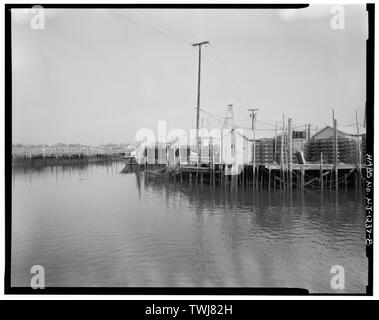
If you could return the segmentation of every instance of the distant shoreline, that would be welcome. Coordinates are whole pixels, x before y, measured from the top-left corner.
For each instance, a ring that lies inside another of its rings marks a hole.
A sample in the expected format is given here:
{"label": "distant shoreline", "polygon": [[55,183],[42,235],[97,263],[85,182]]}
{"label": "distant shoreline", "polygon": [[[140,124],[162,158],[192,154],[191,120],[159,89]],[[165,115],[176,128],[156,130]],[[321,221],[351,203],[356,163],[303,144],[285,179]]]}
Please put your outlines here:
{"label": "distant shoreline", "polygon": [[15,157],[12,158],[12,167],[19,166],[40,166],[61,165],[65,165],[85,163],[107,162],[114,161],[120,161],[124,160],[124,154],[117,154],[115,155],[88,155],[90,156],[82,155],[78,155],[74,157],[33,157],[29,158]]}

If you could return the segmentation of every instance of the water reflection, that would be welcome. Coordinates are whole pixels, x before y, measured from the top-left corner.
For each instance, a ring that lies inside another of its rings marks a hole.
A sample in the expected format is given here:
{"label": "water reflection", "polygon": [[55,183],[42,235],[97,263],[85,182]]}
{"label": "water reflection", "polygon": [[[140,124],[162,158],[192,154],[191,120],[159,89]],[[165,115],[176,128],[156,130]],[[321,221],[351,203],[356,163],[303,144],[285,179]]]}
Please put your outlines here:
{"label": "water reflection", "polygon": [[13,167],[13,200],[12,284],[16,286],[29,285],[29,271],[32,264],[43,264],[49,275],[46,285],[61,286],[245,286],[253,287],[274,286],[301,287],[314,292],[334,292],[330,287],[330,268],[337,263],[344,266],[347,280],[345,292],[364,292],[367,279],[367,261],[365,256],[362,197],[355,189],[342,188],[338,190],[273,190],[242,188],[231,190],[225,187],[161,179],[137,171],[127,174],[120,174],[124,164],[119,162],[102,163],[80,163],[69,166]]}

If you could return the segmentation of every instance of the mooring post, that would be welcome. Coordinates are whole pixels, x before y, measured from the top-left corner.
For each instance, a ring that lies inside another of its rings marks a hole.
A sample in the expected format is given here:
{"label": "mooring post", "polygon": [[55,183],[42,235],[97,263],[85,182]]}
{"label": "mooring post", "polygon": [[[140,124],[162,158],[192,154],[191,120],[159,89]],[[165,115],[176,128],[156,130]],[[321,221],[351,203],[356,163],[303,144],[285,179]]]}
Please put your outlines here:
{"label": "mooring post", "polygon": [[335,188],[338,189],[339,185],[339,178],[338,169],[338,165],[336,165],[335,168],[335,179],[336,183],[335,184]]}
{"label": "mooring post", "polygon": [[334,119],[334,136],[333,134],[334,140],[333,148],[334,152],[334,157],[335,181],[335,188],[338,189],[338,149],[337,130],[337,119]]}
{"label": "mooring post", "polygon": [[268,171],[268,187],[269,191],[270,189],[271,185],[270,187],[271,179],[271,170],[269,166]]}
{"label": "mooring post", "polygon": [[301,165],[300,176],[301,174],[301,189],[304,189],[305,179],[305,170],[303,165]]}
{"label": "mooring post", "polygon": [[301,188],[301,182],[302,184],[301,178],[302,180],[301,175],[301,169],[299,169],[298,172],[299,173],[297,177],[298,182],[297,187],[300,188]]}
{"label": "mooring post", "polygon": [[256,166],[256,188],[260,187],[259,186],[259,168],[260,167]]}
{"label": "mooring post", "polygon": [[215,165],[213,162],[213,171],[212,175],[213,185],[215,186],[216,181],[214,180],[216,180],[215,169]]}
{"label": "mooring post", "polygon": [[358,179],[359,187],[363,186],[362,185],[362,176],[361,157],[361,142],[359,129],[358,116],[358,112],[356,109],[356,117],[357,135],[357,163]]}
{"label": "mooring post", "polygon": [[322,190],[324,185],[323,180],[323,154],[321,151],[320,158],[320,186]]}
{"label": "mooring post", "polygon": [[288,160],[289,180],[289,189],[292,189],[292,119],[289,118],[288,121],[288,142],[289,148],[288,153],[289,151]]}
{"label": "mooring post", "polygon": [[[280,187],[280,182],[281,184],[280,180],[278,181],[277,182],[278,178],[277,180],[278,176],[278,171],[275,171],[274,178],[275,184],[275,188],[278,188],[278,183],[279,185],[279,189]],[[279,176],[280,178],[280,173]]]}
{"label": "mooring post", "polygon": [[223,165],[222,169],[221,184],[221,185],[225,187],[226,185],[226,178],[225,171],[226,173],[225,168]]}
{"label": "mooring post", "polygon": [[275,169],[273,172],[273,179],[274,189],[278,188],[277,187],[277,178],[276,180],[277,176],[277,172]]}
{"label": "mooring post", "polygon": [[358,186],[358,168],[357,168],[354,175],[355,177],[355,187],[357,190]]}
{"label": "mooring post", "polygon": [[288,182],[289,178],[288,161],[288,139],[287,135],[289,134],[286,134],[285,137],[285,147],[286,145],[285,155],[284,178],[284,188],[287,189],[289,188],[289,184]]}
{"label": "mooring post", "polygon": [[281,142],[280,167],[280,176],[282,180],[281,182],[280,180],[280,187],[281,189],[285,187],[284,182],[285,178],[284,167],[284,148],[285,130],[285,118],[283,113],[282,120],[282,131]]}

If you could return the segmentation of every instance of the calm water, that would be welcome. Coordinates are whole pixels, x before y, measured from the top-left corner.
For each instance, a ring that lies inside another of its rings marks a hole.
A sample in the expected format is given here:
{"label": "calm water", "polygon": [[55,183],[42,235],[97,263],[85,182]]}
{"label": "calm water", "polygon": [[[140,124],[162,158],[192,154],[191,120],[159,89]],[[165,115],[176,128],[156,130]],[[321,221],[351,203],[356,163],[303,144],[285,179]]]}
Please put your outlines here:
{"label": "calm water", "polygon": [[342,188],[337,194],[333,191],[307,190],[303,192],[260,191],[246,190],[236,193],[222,188],[183,183],[168,183],[156,181],[141,174],[120,174],[122,163],[34,168],[17,168],[13,170],[12,286],[30,286],[30,267],[37,264],[45,267],[46,286],[119,286],[201,286],[298,287],[308,289],[312,292],[335,292],[330,287],[330,267],[341,264],[345,270],[345,292],[364,293],[367,280],[367,260],[365,256],[363,213],[359,191]]}

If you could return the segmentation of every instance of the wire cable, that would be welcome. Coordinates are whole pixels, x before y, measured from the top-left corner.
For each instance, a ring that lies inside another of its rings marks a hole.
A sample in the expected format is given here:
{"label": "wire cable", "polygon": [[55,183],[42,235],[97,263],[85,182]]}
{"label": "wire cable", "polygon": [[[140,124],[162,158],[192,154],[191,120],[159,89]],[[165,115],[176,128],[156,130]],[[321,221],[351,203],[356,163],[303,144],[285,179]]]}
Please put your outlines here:
{"label": "wire cable", "polygon": [[235,85],[235,86],[239,92],[239,93],[243,98],[244,102],[248,104],[249,100],[247,96],[244,91],[238,83],[238,82],[234,80],[234,78],[231,73],[229,68],[222,58],[220,56],[216,50],[213,44],[210,44],[209,46],[210,50],[210,54],[217,60],[224,70],[225,72]]}
{"label": "wire cable", "polygon": [[168,23],[153,16],[147,13],[140,10],[135,10],[136,13],[146,17],[157,24],[161,26],[165,27],[175,33],[181,38],[186,39],[187,42],[188,40],[188,43],[192,43],[193,41],[191,40],[196,38],[196,37],[172,25],[168,24]]}
{"label": "wire cable", "polygon": [[242,105],[247,104],[236,90],[233,85],[230,81],[224,74],[219,71],[217,67],[212,60],[212,58],[208,55],[208,51],[204,51],[206,52],[204,61],[206,62],[210,69],[226,86],[226,88],[230,90],[230,91],[233,95]]}
{"label": "wire cable", "polygon": [[168,33],[153,27],[149,26],[138,21],[125,15],[120,13],[117,10],[111,9],[109,11],[111,15],[112,15],[118,18],[131,24],[133,24],[141,28],[159,35],[182,43],[189,44],[186,39],[184,39],[175,35],[169,34]]}

